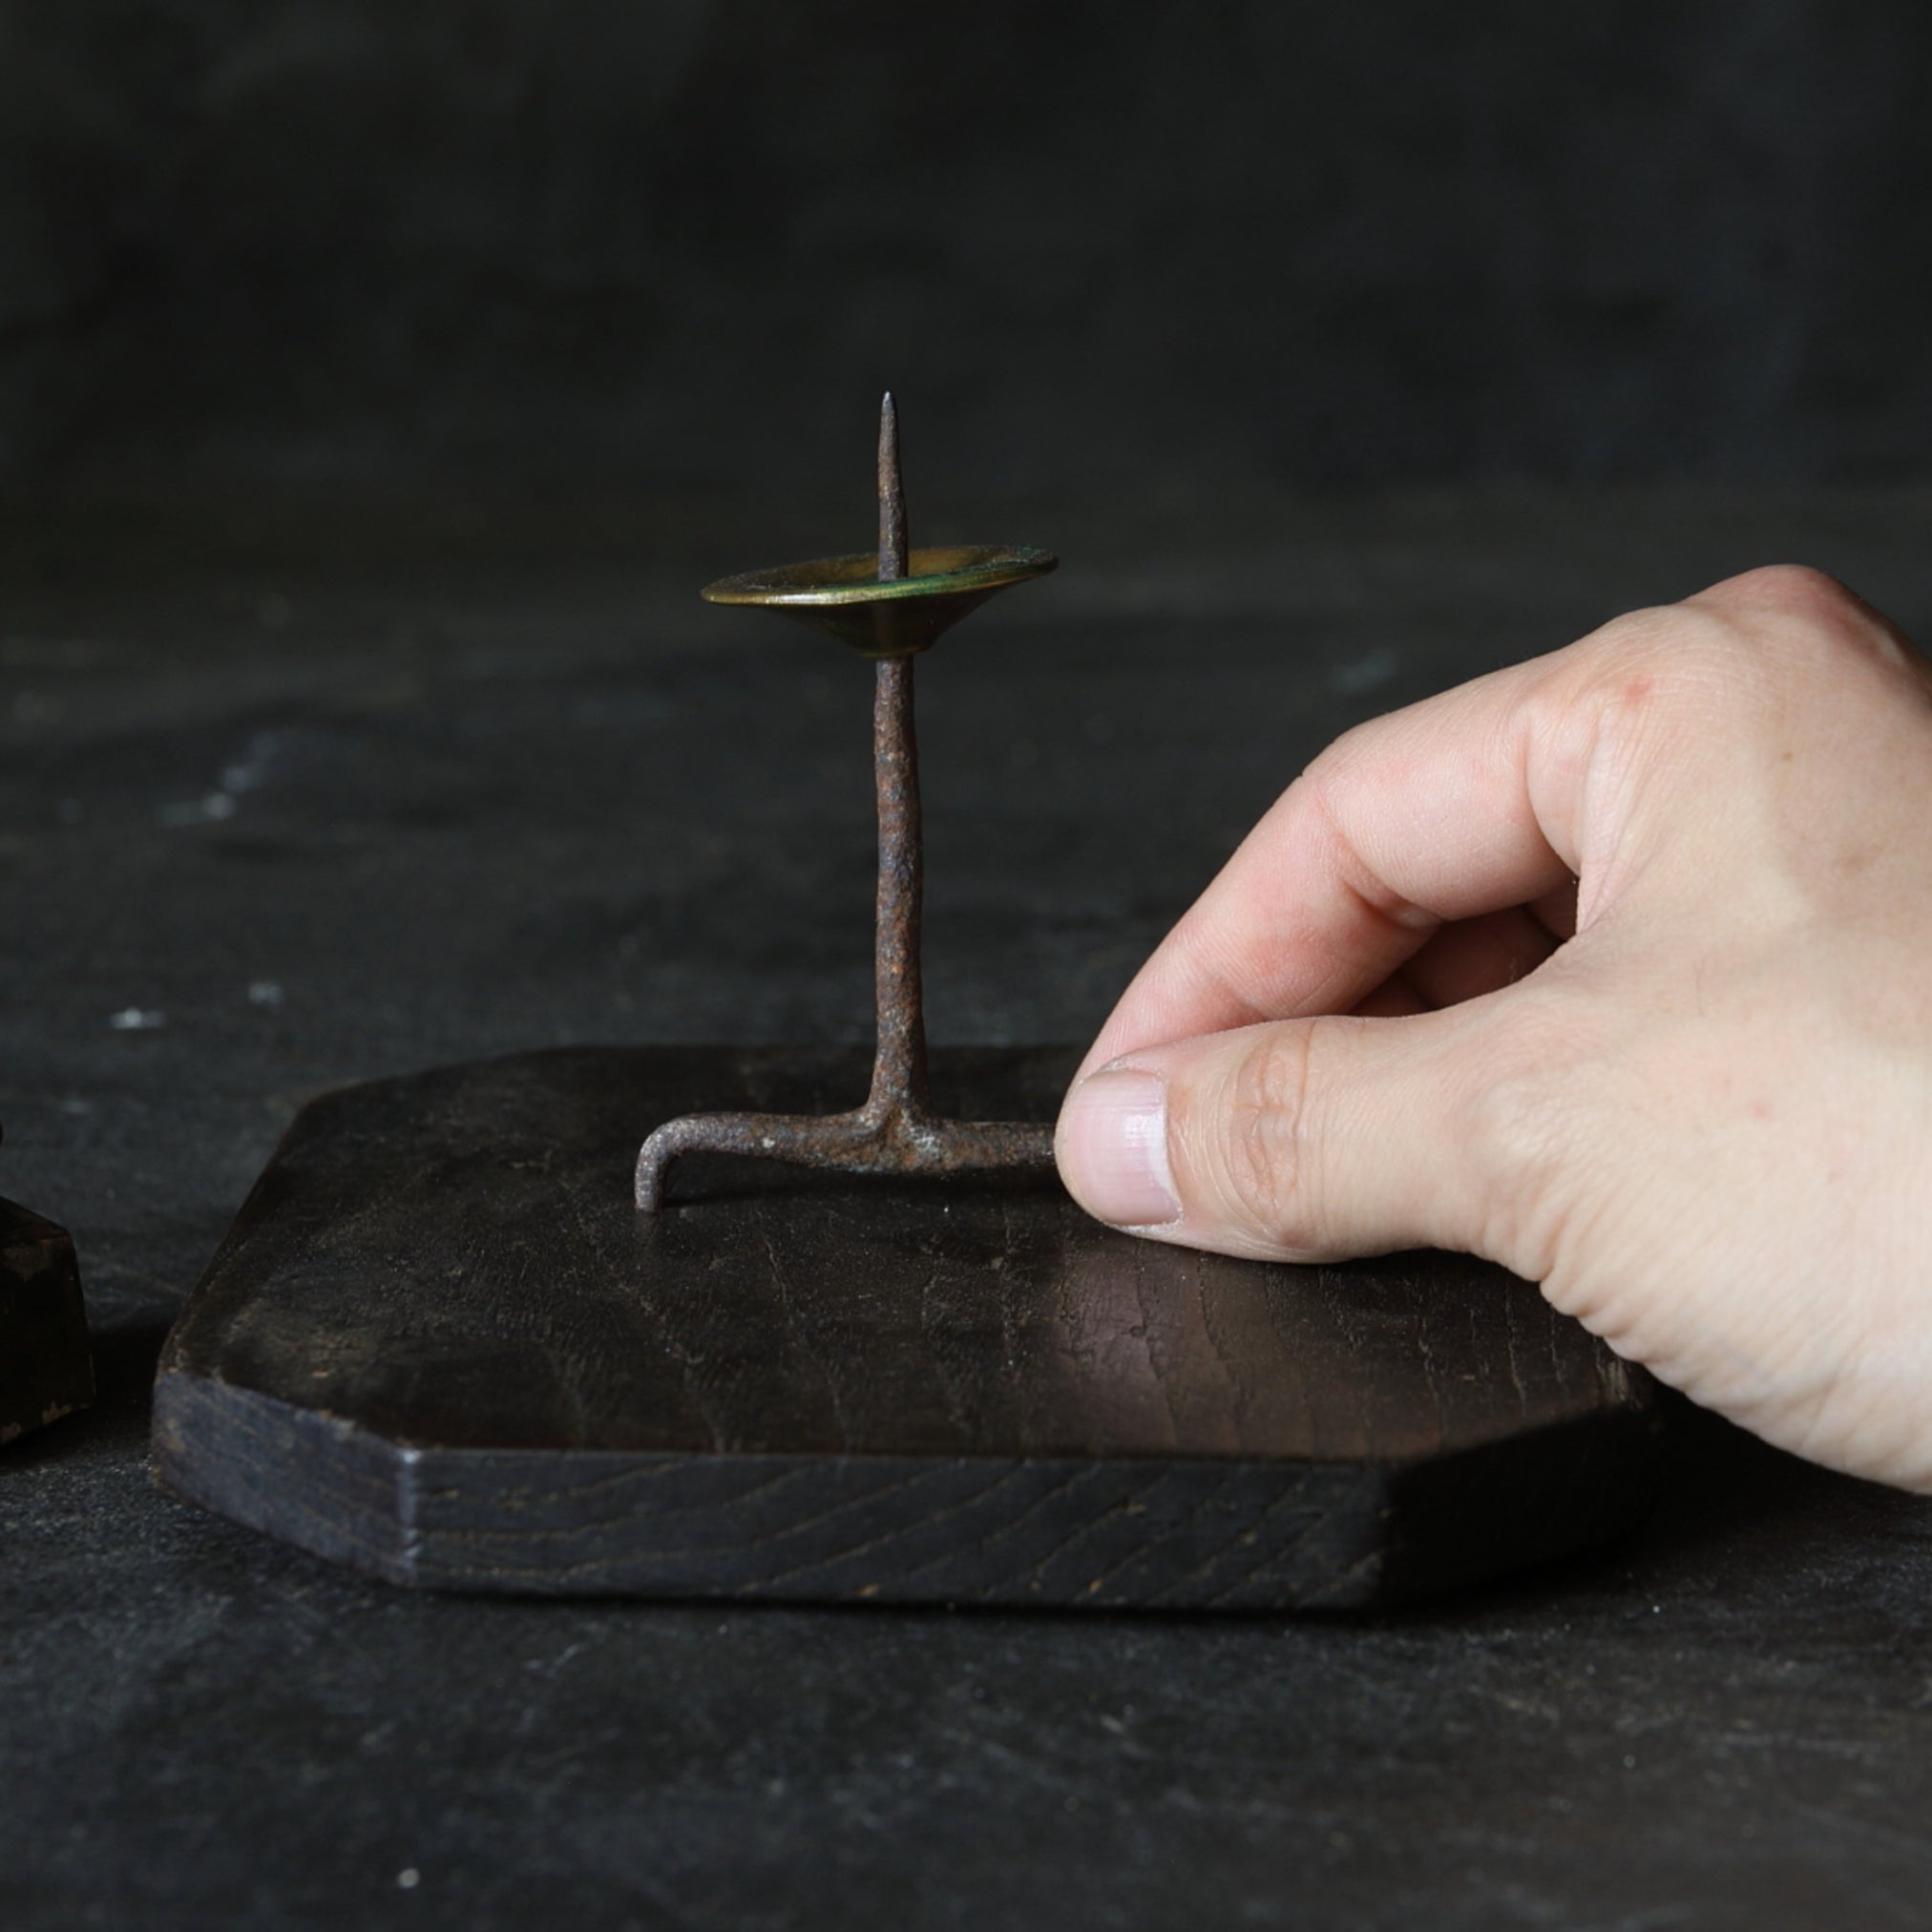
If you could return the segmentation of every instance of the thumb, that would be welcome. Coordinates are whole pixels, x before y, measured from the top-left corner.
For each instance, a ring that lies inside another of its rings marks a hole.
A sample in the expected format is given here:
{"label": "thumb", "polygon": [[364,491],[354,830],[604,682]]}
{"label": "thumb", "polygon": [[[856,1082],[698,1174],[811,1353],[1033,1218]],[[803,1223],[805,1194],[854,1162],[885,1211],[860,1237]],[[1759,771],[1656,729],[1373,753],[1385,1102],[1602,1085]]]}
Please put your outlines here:
{"label": "thumb", "polygon": [[1109,1063],[1077,1082],[1062,1106],[1055,1140],[1058,1166],[1070,1193],[1096,1219],[1155,1239],[1245,1257],[1309,1262],[1426,1245],[1475,1249],[1484,1219],[1481,1183],[1468,1150],[1469,1071],[1482,1064],[1477,999],[1450,1009],[1392,1018],[1335,1016],[1261,1024],[1144,1049]]}

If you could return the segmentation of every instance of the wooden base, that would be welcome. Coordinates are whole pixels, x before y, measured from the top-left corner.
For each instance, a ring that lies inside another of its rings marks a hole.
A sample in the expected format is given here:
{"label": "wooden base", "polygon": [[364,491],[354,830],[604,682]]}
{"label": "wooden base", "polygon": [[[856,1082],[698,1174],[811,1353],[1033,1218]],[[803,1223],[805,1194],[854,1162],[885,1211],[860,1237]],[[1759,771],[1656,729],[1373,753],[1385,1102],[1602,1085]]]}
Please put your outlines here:
{"label": "wooden base", "polygon": [[[1092,1224],[1053,1182],[858,1182],[716,1158],[680,1163],[666,1212],[640,1218],[631,1207],[631,1162],[647,1129],[692,1107],[832,1110],[864,1093],[868,1058],[850,1050],[641,1049],[540,1052],[343,1090],[306,1107],[277,1152],[167,1343],[157,1378],[153,1453],[160,1480],[207,1507],[398,1583],[458,1589],[682,1597],[1245,1609],[1377,1606],[1568,1551],[1626,1526],[1648,1498],[1659,1425],[1649,1384],[1523,1283],[1486,1264],[1431,1252],[1332,1268],[1263,1267],[1138,1242]],[[981,1117],[1051,1119],[1074,1056],[1037,1048],[935,1055],[938,1102]]]}
{"label": "wooden base", "polygon": [[73,1243],[64,1229],[10,1201],[0,1200],[0,1445],[93,1403],[94,1385],[82,1292]]}

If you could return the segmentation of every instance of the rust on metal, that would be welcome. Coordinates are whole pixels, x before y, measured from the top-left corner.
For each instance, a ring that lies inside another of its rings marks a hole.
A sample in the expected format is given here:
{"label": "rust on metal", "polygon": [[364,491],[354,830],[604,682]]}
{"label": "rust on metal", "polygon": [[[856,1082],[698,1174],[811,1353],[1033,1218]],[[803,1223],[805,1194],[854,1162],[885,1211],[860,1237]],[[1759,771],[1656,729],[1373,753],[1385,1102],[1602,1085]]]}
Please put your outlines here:
{"label": "rust on metal", "polygon": [[634,1185],[637,1207],[650,1213],[662,1208],[670,1165],[685,1152],[729,1153],[854,1174],[931,1177],[1052,1166],[1052,1127],[1036,1124],[954,1121],[934,1113],[929,1096],[921,974],[922,832],[914,714],[914,657],[993,592],[1055,567],[1048,554],[1011,547],[913,552],[908,543],[895,405],[889,391],[882,405],[878,452],[879,546],[875,559],[844,557],[724,579],[704,592],[712,601],[766,605],[816,623],[874,659],[873,727],[879,862],[875,914],[876,1043],[872,1089],[863,1107],[828,1117],[720,1112],[681,1117],[657,1127],[640,1147]]}
{"label": "rust on metal", "polygon": [[909,543],[900,460],[895,400],[889,389],[882,400],[877,457],[877,486],[879,519],[879,536],[877,554],[877,578],[881,582],[904,579],[909,569]]}

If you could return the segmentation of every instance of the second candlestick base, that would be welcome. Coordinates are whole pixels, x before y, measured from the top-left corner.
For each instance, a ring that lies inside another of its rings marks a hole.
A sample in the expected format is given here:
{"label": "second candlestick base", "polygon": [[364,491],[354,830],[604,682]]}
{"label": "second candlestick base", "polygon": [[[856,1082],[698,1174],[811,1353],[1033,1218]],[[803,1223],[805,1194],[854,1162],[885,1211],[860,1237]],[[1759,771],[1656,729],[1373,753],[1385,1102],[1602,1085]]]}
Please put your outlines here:
{"label": "second candlestick base", "polygon": [[93,1403],[94,1383],[82,1291],[73,1242],[65,1230],[12,1201],[0,1200],[0,1445]]}

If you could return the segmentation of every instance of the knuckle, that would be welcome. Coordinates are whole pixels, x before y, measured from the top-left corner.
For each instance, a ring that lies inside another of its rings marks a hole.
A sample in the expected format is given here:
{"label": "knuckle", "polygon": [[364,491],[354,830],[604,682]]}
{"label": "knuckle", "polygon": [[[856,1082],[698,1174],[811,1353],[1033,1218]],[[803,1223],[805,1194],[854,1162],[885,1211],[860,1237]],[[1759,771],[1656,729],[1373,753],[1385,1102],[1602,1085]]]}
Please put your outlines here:
{"label": "knuckle", "polygon": [[1634,610],[1612,620],[1586,640],[1589,671],[1614,698],[1649,706],[1677,700],[1702,707],[1716,694],[1733,699],[1776,682],[1780,668],[1841,661],[1845,651],[1892,653],[1884,641],[1891,628],[1838,579],[1809,566],[1786,563],[1763,566],[1722,581],[1677,604]]}
{"label": "knuckle", "polygon": [[1628,612],[1606,624],[1576,647],[1571,675],[1550,687],[1554,720],[1545,735],[1557,762],[1580,773],[1590,766],[1604,745],[1620,747],[1621,756],[1632,756],[1637,746],[1673,739],[1711,713],[1734,709],[1745,682],[1752,676],[1740,640],[1720,614],[1687,604]]}
{"label": "knuckle", "polygon": [[1211,1163],[1220,1210],[1264,1241],[1293,1247],[1304,1243],[1307,1220],[1306,1109],[1308,1104],[1311,1027],[1269,1026],[1251,1029],[1225,1071],[1216,1109],[1217,1128]]}
{"label": "knuckle", "polygon": [[1702,595],[1712,603],[1767,611],[1815,620],[1831,621],[1854,619],[1863,614],[1864,604],[1838,579],[1814,567],[1793,563],[1778,563],[1755,568],[1725,580]]}
{"label": "knuckle", "polygon": [[1586,686],[1619,709],[1652,711],[1679,704],[1688,693],[1728,679],[1737,668],[1733,632],[1720,615],[1690,604],[1637,609],[1612,620],[1584,640],[1582,665]]}
{"label": "knuckle", "polygon": [[1681,626],[1676,606],[1643,606],[1616,615],[1588,635],[1581,645],[1596,656],[1642,658],[1668,646]]}
{"label": "knuckle", "polygon": [[1811,687],[1822,667],[1843,664],[1845,651],[1867,640],[1872,627],[1846,615],[1856,603],[1836,584],[1830,594],[1848,602],[1829,604],[1825,617],[1732,596],[1734,580],[1674,606],[1630,613],[1594,633],[1583,664],[1582,701],[1562,713],[1582,748],[1607,733],[1610,743],[1678,748],[1773,725],[1789,708],[1795,693]]}
{"label": "knuckle", "polygon": [[1733,649],[1759,668],[1802,681],[1809,674],[1838,672],[1850,660],[1878,660],[1897,668],[1910,656],[1897,629],[1839,579],[1810,566],[1787,563],[1761,567],[1717,584],[1688,602],[1686,608],[1701,608],[1717,619]]}
{"label": "knuckle", "polygon": [[1735,666],[1735,630],[1724,615],[1689,600],[1681,604],[1633,612],[1605,627],[1606,664],[1613,676],[1621,674],[1670,689],[1694,678],[1700,682]]}

